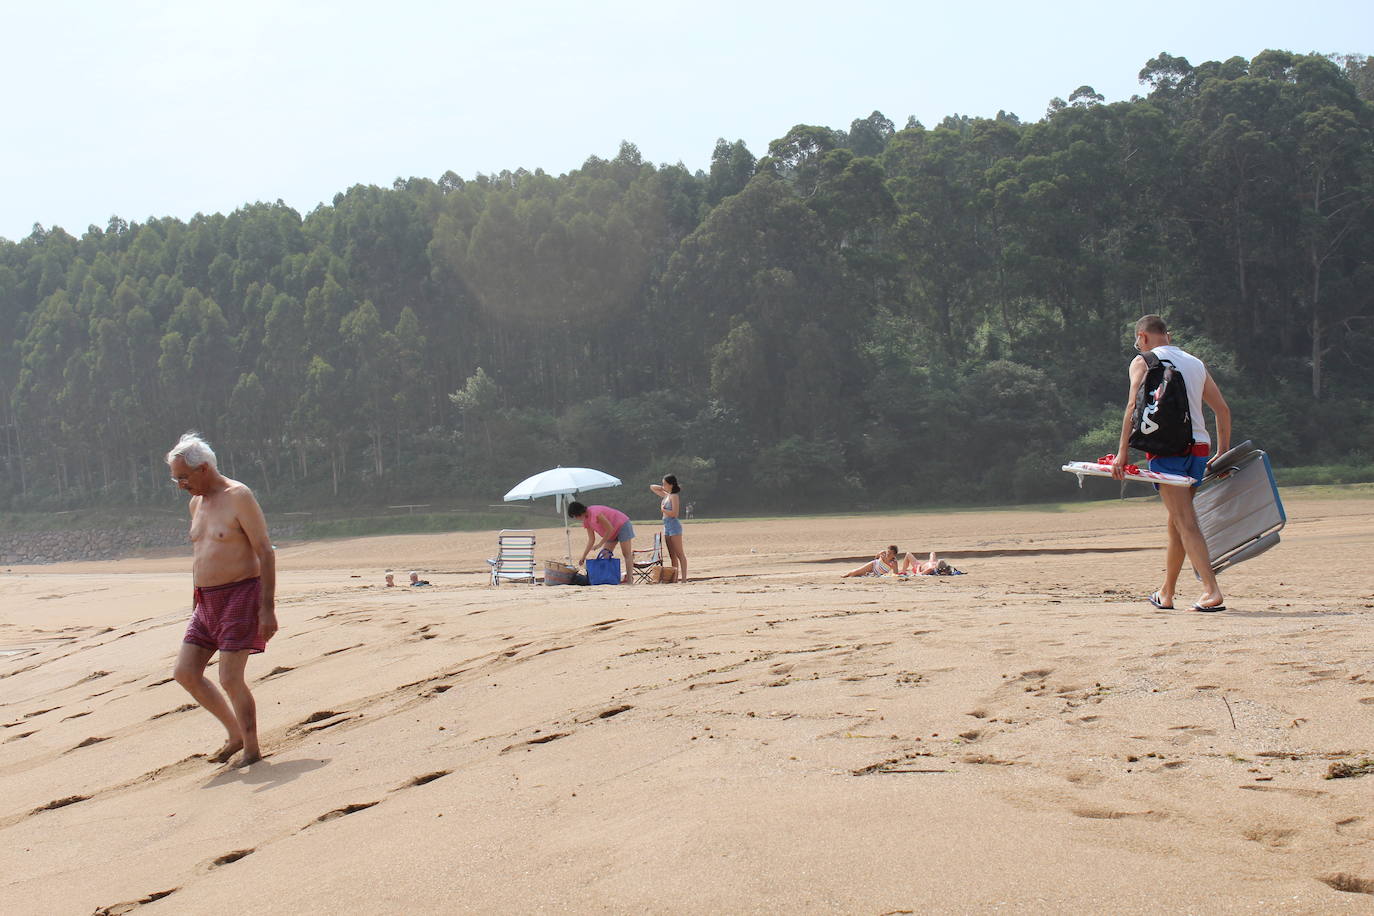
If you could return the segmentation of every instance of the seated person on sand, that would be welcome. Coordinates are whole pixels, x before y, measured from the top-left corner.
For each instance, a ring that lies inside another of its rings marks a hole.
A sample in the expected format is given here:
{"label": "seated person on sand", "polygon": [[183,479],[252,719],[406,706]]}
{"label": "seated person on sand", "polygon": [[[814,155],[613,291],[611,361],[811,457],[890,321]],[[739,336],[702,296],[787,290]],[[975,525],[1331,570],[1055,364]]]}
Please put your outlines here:
{"label": "seated person on sand", "polygon": [[898,575],[953,575],[953,569],[946,560],[939,559],[933,550],[926,561],[920,561],[911,553],[906,554],[902,562]]}
{"label": "seated person on sand", "polygon": [[897,564],[898,548],[894,545],[890,545],[878,553],[873,560],[861,566],[842,575],[842,578],[853,577],[878,577],[884,575],[897,573]]}

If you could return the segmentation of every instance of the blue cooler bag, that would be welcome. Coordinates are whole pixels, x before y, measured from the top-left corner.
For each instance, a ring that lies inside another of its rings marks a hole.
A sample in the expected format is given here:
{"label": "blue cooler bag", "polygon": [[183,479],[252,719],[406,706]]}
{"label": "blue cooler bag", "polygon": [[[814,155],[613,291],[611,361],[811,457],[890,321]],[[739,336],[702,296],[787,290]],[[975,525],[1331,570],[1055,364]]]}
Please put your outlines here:
{"label": "blue cooler bag", "polygon": [[586,562],[586,571],[591,585],[620,585],[621,578],[620,565],[621,561],[617,558],[588,558]]}

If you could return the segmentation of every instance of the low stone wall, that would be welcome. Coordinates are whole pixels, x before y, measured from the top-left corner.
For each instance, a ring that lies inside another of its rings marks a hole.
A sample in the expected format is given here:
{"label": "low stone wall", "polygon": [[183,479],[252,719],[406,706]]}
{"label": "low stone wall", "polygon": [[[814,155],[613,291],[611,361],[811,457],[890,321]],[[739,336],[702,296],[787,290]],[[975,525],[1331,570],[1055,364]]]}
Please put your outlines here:
{"label": "low stone wall", "polygon": [[[133,529],[83,529],[60,531],[9,533],[0,532],[0,564],[20,565],[117,559],[130,556],[145,550],[185,547],[189,556],[188,525],[184,524],[142,527]],[[300,526],[286,526],[272,529],[274,539],[283,540],[299,536]]]}

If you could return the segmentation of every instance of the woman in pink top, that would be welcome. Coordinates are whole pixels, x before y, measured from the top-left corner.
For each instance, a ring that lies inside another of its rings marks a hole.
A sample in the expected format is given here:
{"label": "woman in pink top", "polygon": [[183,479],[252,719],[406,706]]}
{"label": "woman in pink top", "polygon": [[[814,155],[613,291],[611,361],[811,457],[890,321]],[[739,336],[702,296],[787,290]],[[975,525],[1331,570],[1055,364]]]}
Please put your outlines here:
{"label": "woman in pink top", "polygon": [[[622,584],[633,585],[633,552],[632,543],[635,532],[628,516],[616,509],[607,506],[595,505],[589,507],[575,501],[568,505],[569,518],[580,519],[588,534],[587,544],[579,560],[578,566],[584,565],[587,556],[594,550],[610,549],[612,544],[618,543],[623,556],[623,569]],[[598,535],[602,538],[600,544],[596,543]]]}

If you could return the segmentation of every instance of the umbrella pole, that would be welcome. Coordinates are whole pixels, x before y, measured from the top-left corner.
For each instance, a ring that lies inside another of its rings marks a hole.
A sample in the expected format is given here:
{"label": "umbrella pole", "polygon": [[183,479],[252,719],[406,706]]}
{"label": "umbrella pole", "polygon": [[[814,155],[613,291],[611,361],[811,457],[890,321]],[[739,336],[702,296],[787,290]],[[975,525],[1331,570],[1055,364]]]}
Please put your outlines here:
{"label": "umbrella pole", "polygon": [[556,507],[562,518],[565,531],[566,562],[571,566],[571,550],[570,533],[566,508],[567,494],[558,494],[556,497]]}

